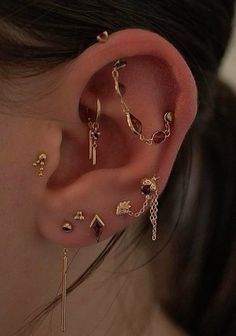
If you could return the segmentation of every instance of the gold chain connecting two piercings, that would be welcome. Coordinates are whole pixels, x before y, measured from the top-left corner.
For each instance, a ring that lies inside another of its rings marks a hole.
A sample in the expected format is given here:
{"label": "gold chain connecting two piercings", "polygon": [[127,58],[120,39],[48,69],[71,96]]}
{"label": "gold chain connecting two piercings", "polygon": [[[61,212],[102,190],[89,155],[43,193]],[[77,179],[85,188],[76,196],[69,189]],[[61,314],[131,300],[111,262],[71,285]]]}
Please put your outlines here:
{"label": "gold chain connecting two piercings", "polygon": [[138,136],[141,141],[146,143],[149,145],[155,144],[159,144],[163,142],[170,136],[171,132],[171,124],[175,121],[174,112],[166,112],[164,115],[164,125],[165,129],[162,131],[155,131],[150,138],[143,136],[143,126],[140,120],[139,120],[131,113],[130,109],[124,99],[124,95],[126,90],[125,86],[120,82],[119,76],[119,71],[127,67],[127,62],[124,60],[116,60],[113,65],[112,76],[114,80],[115,90],[121,101],[121,106],[124,113],[126,117],[128,126],[133,133]]}
{"label": "gold chain connecting two piercings", "polygon": [[157,238],[157,224],[158,218],[157,213],[158,215],[159,195],[158,191],[157,182],[158,178],[154,176],[154,177],[149,178],[145,178],[142,180],[141,187],[141,193],[145,196],[145,200],[142,207],[139,211],[135,212],[134,213],[131,209],[131,202],[129,201],[124,201],[119,203],[116,210],[116,215],[118,216],[129,215],[129,216],[137,218],[144,214],[147,209],[150,208],[150,221],[152,225],[152,239],[154,242]]}

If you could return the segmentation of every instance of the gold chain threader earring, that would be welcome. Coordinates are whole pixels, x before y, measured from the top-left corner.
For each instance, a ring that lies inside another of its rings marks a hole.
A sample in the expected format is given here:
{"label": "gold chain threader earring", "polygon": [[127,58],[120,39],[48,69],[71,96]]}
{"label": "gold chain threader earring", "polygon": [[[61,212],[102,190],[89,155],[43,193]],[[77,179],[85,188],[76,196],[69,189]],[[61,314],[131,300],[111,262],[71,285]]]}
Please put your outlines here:
{"label": "gold chain threader earring", "polygon": [[68,263],[67,250],[65,247],[63,250],[63,255],[62,274],[62,291],[61,310],[61,331],[64,332],[66,331],[66,308],[67,290],[67,277]]}
{"label": "gold chain threader earring", "polygon": [[98,97],[97,99],[97,112],[96,119],[93,123],[89,117],[89,124],[88,122],[89,130],[89,160],[92,160],[92,164],[95,165],[97,164],[97,142],[101,134],[99,130],[100,126],[99,124],[101,113],[101,103]]}
{"label": "gold chain threader earring", "polygon": [[138,136],[141,141],[149,145],[155,144],[159,144],[163,142],[170,136],[171,132],[171,125],[174,121],[175,118],[173,112],[166,112],[164,115],[164,125],[165,129],[162,131],[155,131],[150,138],[143,136],[143,126],[140,120],[139,120],[131,113],[130,109],[125,101],[123,97],[125,93],[125,87],[119,80],[119,71],[127,67],[127,62],[124,60],[118,60],[113,64],[112,76],[114,81],[116,94],[119,96],[121,103],[122,110],[126,117],[128,126],[133,133]]}
{"label": "gold chain threader earring", "polygon": [[157,219],[158,221],[157,213],[158,215],[159,196],[157,184],[158,177],[152,177],[150,178],[145,178],[142,180],[141,187],[141,193],[145,196],[145,200],[143,204],[143,207],[137,212],[133,212],[131,209],[132,205],[131,207],[130,201],[126,201],[120,202],[118,206],[117,207],[116,214],[117,216],[128,215],[132,217],[138,218],[139,217],[150,207],[150,221],[152,225],[152,239],[154,242],[157,238]]}

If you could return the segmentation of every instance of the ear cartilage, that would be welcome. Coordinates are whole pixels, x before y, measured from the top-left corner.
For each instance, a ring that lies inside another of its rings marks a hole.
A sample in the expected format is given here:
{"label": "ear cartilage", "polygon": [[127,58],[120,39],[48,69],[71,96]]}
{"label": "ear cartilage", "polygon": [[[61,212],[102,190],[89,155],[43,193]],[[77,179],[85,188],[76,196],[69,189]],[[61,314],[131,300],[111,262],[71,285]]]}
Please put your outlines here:
{"label": "ear cartilage", "polygon": [[119,203],[116,209],[116,215],[118,216],[129,215],[129,216],[137,218],[144,214],[146,210],[150,207],[150,221],[152,225],[152,239],[154,242],[157,238],[157,222],[158,218],[157,216],[158,212],[158,208],[159,202],[158,204],[159,195],[158,191],[157,182],[158,178],[154,176],[155,177],[148,177],[143,179],[141,183],[141,187],[140,189],[141,193],[145,196],[145,200],[142,207],[138,212],[134,212],[131,210],[132,206],[130,201],[123,201]]}
{"label": "ear cartilage", "polygon": [[97,36],[97,41],[100,43],[104,43],[108,41],[109,37],[109,35],[107,31],[105,31],[103,32]]}
{"label": "ear cartilage", "polygon": [[47,158],[47,154],[43,153],[41,153],[40,155],[39,153],[38,159],[37,161],[33,163],[34,168],[35,167],[39,166],[39,177],[42,177],[45,169],[45,166]]}
{"label": "ear cartilage", "polygon": [[114,81],[115,89],[116,94],[119,96],[122,109],[123,112],[126,117],[127,124],[131,131],[137,136],[138,136],[139,140],[149,145],[158,144],[165,142],[167,138],[169,138],[171,134],[171,124],[174,123],[175,119],[174,113],[170,111],[166,112],[163,117],[164,121],[164,125],[165,129],[162,131],[159,130],[154,132],[150,138],[143,135],[143,126],[142,122],[138,119],[131,113],[130,109],[124,99],[124,87],[126,91],[126,88],[123,83],[122,85],[119,80],[120,76],[119,71],[127,67],[127,62],[124,60],[116,60],[113,65],[112,76]]}

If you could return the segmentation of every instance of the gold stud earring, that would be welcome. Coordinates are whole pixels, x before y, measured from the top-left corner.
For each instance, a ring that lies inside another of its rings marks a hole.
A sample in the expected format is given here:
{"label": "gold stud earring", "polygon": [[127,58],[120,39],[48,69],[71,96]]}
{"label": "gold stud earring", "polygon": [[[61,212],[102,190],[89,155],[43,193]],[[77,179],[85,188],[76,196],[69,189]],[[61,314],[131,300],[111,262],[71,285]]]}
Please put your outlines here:
{"label": "gold stud earring", "polygon": [[97,36],[97,41],[100,43],[104,43],[108,41],[109,35],[107,31],[105,31],[103,32]]}
{"label": "gold stud earring", "polygon": [[157,218],[158,210],[158,203],[159,195],[158,191],[157,182],[158,178],[154,176],[155,177],[148,178],[144,178],[141,183],[141,193],[145,196],[145,200],[142,207],[138,212],[134,212],[131,210],[132,206],[130,201],[123,201],[119,203],[116,210],[116,214],[117,216],[128,215],[132,217],[138,218],[139,217],[150,207],[150,221],[152,225],[152,239],[154,242],[157,238],[157,224],[158,216]]}
{"label": "gold stud earring", "polygon": [[126,89],[124,85],[119,82],[119,75],[120,77],[119,71],[123,69],[127,66],[127,62],[123,60],[118,60],[113,64],[112,76],[114,81],[116,94],[119,96],[123,113],[126,117],[127,124],[131,131],[137,136],[138,136],[139,140],[149,145],[163,143],[171,134],[171,124],[175,121],[175,117],[173,112],[166,112],[163,117],[164,123],[164,130],[162,131],[159,130],[154,132],[150,138],[143,135],[143,126],[140,120],[135,117],[131,112],[130,109],[124,99],[124,93],[125,95],[124,87],[126,91]]}
{"label": "gold stud earring", "polygon": [[90,225],[90,227],[93,231],[97,240],[98,244],[99,243],[101,236],[104,230],[105,225],[102,219],[96,214],[93,219]]}
{"label": "gold stud earring", "polygon": [[89,130],[89,160],[91,160],[93,165],[96,165],[97,163],[97,141],[98,141],[101,134],[99,130],[100,129],[99,120],[100,122],[101,110],[101,103],[98,97],[97,99],[97,111],[96,120],[93,122],[90,117],[89,120],[88,124]]}
{"label": "gold stud earring", "polygon": [[73,227],[72,223],[68,222],[65,222],[62,227],[62,230],[67,233],[69,233],[73,231]]}
{"label": "gold stud earring", "polygon": [[76,215],[74,216],[74,220],[83,221],[85,220],[85,217],[82,211],[77,211]]}
{"label": "gold stud earring", "polygon": [[38,156],[38,160],[37,161],[33,163],[34,168],[35,167],[39,166],[39,176],[42,177],[44,172],[46,162],[47,158],[47,154],[43,153],[42,153]]}

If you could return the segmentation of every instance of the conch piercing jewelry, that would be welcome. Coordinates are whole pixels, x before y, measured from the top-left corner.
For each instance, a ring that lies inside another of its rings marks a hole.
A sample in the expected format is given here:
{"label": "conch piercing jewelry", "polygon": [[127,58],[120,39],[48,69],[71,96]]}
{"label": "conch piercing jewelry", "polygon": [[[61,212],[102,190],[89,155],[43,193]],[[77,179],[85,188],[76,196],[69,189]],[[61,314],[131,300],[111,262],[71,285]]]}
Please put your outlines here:
{"label": "conch piercing jewelry", "polygon": [[46,162],[47,158],[47,154],[43,153],[42,153],[38,156],[38,160],[37,161],[33,163],[34,168],[35,167],[39,166],[39,176],[42,177],[44,172]]}
{"label": "conch piercing jewelry", "polygon": [[93,231],[97,240],[97,243],[99,243],[101,236],[104,230],[105,225],[102,219],[96,214],[93,219],[90,225],[90,227]]}
{"label": "conch piercing jewelry", "polygon": [[143,135],[143,126],[140,120],[137,119],[131,112],[128,106],[123,97],[125,93],[125,88],[123,84],[119,82],[119,71],[123,69],[127,66],[127,62],[123,60],[118,60],[113,64],[112,76],[114,80],[115,90],[121,101],[121,106],[123,111],[126,116],[128,126],[133,133],[138,136],[141,141],[150,145],[155,144],[159,144],[165,141],[171,134],[171,125],[174,121],[175,118],[173,112],[169,112],[165,113],[164,118],[164,123],[165,129],[162,131],[155,131],[152,136],[148,138]]}
{"label": "conch piercing jewelry", "polygon": [[98,35],[97,37],[97,41],[100,43],[104,43],[108,41],[109,35],[107,31],[104,31],[104,32]]}
{"label": "conch piercing jewelry", "polygon": [[154,177],[149,178],[145,178],[142,180],[141,187],[141,193],[145,196],[145,200],[143,204],[143,207],[137,212],[133,212],[131,209],[132,205],[131,207],[130,201],[126,201],[120,202],[118,206],[117,205],[116,214],[117,216],[128,215],[132,217],[138,218],[139,217],[150,207],[150,221],[152,225],[152,239],[154,242],[157,238],[157,224],[158,216],[157,218],[158,208],[158,203],[159,195],[158,191],[157,182],[158,178],[154,176]]}
{"label": "conch piercing jewelry", "polygon": [[95,165],[97,164],[97,142],[101,134],[99,130],[100,126],[99,124],[101,113],[101,103],[98,97],[97,99],[97,113],[95,122],[92,122],[90,118],[89,119],[88,125],[89,129],[89,160],[92,160],[92,164]]}

